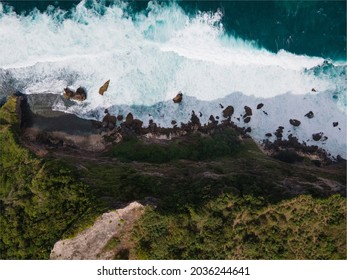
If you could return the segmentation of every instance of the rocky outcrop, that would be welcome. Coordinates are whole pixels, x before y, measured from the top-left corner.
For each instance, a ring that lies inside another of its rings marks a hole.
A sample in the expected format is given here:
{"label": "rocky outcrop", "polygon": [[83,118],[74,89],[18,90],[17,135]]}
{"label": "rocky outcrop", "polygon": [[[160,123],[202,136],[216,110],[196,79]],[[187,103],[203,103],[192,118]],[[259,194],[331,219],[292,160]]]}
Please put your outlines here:
{"label": "rocky outcrop", "polygon": [[309,118],[310,119],[314,117],[314,113],[311,111],[309,111],[306,115],[305,113],[305,117]]}
{"label": "rocky outcrop", "polygon": [[292,125],[296,127],[300,126],[301,122],[299,120],[295,119],[290,119],[289,121],[291,125]]}
{"label": "rocky outcrop", "polygon": [[132,113],[128,113],[128,115],[126,117],[125,121],[125,125],[129,127],[132,125],[134,119]]}
{"label": "rocky outcrop", "polygon": [[[141,217],[144,211],[144,206],[137,202],[133,202],[124,208],[109,212],[104,214],[96,220],[92,227],[89,228],[80,233],[74,238],[63,240],[56,242],[50,254],[50,259],[55,260],[84,260],[107,259],[113,259],[117,252],[117,251],[126,249],[128,250],[131,248],[124,248],[126,242],[122,243],[125,238],[129,240],[134,223]],[[114,239],[120,241],[112,248],[105,246]]]}
{"label": "rocky outcrop", "polygon": [[72,90],[68,88],[65,88],[64,91],[63,97],[66,99],[71,99],[79,101],[84,101],[87,97],[86,91],[83,87],[79,87],[75,92]]}
{"label": "rocky outcrop", "polygon": [[106,92],[107,91],[110,81],[109,79],[108,81],[107,81],[100,87],[99,92],[100,95],[103,95],[105,91]]}
{"label": "rocky outcrop", "polygon": [[234,107],[230,105],[226,107],[223,111],[223,117],[226,118],[231,117],[233,115],[234,111]]}
{"label": "rocky outcrop", "polygon": [[173,102],[176,103],[181,103],[183,98],[183,94],[180,92],[173,98]]}
{"label": "rocky outcrop", "polygon": [[259,109],[260,109],[265,105],[263,103],[259,103],[256,108]]}
{"label": "rocky outcrop", "polygon": [[249,116],[248,116],[244,118],[244,123],[249,123],[251,121],[251,117]]}
{"label": "rocky outcrop", "polygon": [[319,132],[319,133],[312,134],[312,139],[315,141],[317,141],[321,140],[324,133],[323,132]]}
{"label": "rocky outcrop", "polygon": [[244,118],[248,116],[252,116],[252,109],[250,107],[246,106],[244,106],[245,112]]}

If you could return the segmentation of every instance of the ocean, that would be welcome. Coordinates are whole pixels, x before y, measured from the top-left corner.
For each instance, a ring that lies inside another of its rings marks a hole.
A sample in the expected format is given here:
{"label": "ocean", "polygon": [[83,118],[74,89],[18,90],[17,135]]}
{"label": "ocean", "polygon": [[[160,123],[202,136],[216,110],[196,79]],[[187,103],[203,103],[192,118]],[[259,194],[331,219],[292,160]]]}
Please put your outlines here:
{"label": "ocean", "polygon": [[[284,136],[293,135],[309,144],[319,145],[334,156],[340,155],[346,159],[346,113],[347,109],[346,60],[346,1],[88,1],[80,1],[0,1],[0,99],[12,92],[18,91],[28,94],[52,93],[62,95],[64,87],[77,88],[82,85],[87,91],[87,100],[69,105],[58,101],[52,105],[54,109],[72,113],[83,118],[102,120],[105,107],[114,115],[131,112],[147,124],[151,118],[161,126],[171,126],[171,121],[187,122],[193,110],[200,113],[202,123],[207,123],[210,115],[222,116],[221,104],[235,106],[233,121],[240,126],[252,127],[251,137],[260,142],[264,139],[266,133],[275,131],[279,125],[285,127]],[[252,122],[245,124],[241,119],[245,104],[253,109]],[[98,92],[98,88],[110,79],[109,90],[102,97]],[[180,90],[184,97],[181,104],[173,104],[172,99]],[[320,142],[312,140],[312,134],[321,132],[325,135]],[[289,119],[297,119],[301,121],[299,128],[289,125]],[[308,119],[305,115],[310,111],[314,112],[314,118]],[[262,110],[255,109],[258,103],[265,104]],[[332,122],[338,122],[339,126],[333,126]]]}

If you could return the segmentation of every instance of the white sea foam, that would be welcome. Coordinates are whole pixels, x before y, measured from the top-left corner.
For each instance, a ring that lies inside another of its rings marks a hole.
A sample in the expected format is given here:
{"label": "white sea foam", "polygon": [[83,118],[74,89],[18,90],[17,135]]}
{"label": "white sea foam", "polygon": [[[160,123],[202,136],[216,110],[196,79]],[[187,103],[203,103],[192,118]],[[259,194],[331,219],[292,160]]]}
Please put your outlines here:
{"label": "white sea foam", "polygon": [[[339,117],[341,124],[346,124],[341,115],[345,117],[346,99],[346,89],[345,76],[314,73],[306,70],[323,64],[322,58],[291,54],[283,50],[274,54],[251,43],[225,34],[221,20],[222,14],[218,11],[214,13],[201,13],[189,18],[177,4],[160,5],[150,2],[146,12],[130,16],[127,12],[126,4],[122,3],[109,7],[101,7],[94,2],[95,9],[87,9],[82,1],[68,19],[62,10],[49,9],[46,13],[34,12],[27,16],[6,13],[0,3],[0,69],[6,69],[10,76],[12,85],[27,94],[49,92],[61,94],[65,86],[75,88],[82,86],[86,88],[89,98],[83,103],[67,108],[57,104],[56,109],[72,112],[83,117],[102,117],[103,108],[108,108],[118,104],[124,104],[116,109],[126,111],[129,105],[146,105],[161,104],[157,110],[161,113],[151,113],[163,125],[170,125],[171,119],[176,118],[181,121],[188,121],[190,110],[201,111],[206,119],[211,114],[220,114],[220,109],[216,99],[229,98],[231,93],[242,92],[225,101],[235,105],[240,104],[240,108],[259,99],[264,99],[277,110],[269,118],[263,120],[264,116],[252,119],[253,136],[259,139],[263,137],[264,132],[297,115],[302,120],[302,113],[312,109],[323,118],[314,118],[308,129],[304,123],[301,130],[308,132],[299,135],[304,141],[312,131],[319,130],[318,124],[334,135],[325,143],[334,154],[341,153],[346,142],[345,137],[340,137],[346,126],[340,126],[341,130],[330,128],[330,122]],[[160,102],[171,99],[180,89],[188,98],[183,111],[177,111],[179,107]],[[98,93],[99,88],[107,79],[111,80],[108,91],[102,97]],[[135,114],[148,119],[148,112],[142,107],[131,107]],[[312,88],[317,89],[321,94],[311,93]],[[337,101],[332,99],[333,94],[338,95]],[[277,102],[289,102],[285,105],[275,104]],[[95,12],[103,8],[103,15]],[[276,96],[290,96],[283,99]],[[315,120],[318,126],[312,125]],[[262,130],[257,129],[261,124]]]}

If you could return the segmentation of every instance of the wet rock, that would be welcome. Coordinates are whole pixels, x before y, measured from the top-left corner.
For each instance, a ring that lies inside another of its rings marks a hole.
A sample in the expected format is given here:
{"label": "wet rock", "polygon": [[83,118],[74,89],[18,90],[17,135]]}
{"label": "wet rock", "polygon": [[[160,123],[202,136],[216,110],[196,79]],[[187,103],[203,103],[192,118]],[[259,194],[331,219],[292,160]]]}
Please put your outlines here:
{"label": "wet rock", "polygon": [[233,115],[234,111],[234,107],[230,105],[226,107],[223,111],[223,116],[224,118],[231,117]]}
{"label": "wet rock", "polygon": [[219,120],[219,116],[216,116],[216,119]]}
{"label": "wet rock", "polygon": [[63,96],[65,99],[69,99],[73,97],[72,96],[76,93],[75,92],[68,88],[66,88],[65,87]]}
{"label": "wet rock", "polygon": [[279,139],[283,137],[283,131],[284,127],[283,126],[279,126],[275,133],[274,133],[278,140]]}
{"label": "wet rock", "polygon": [[312,88],[311,90],[312,92],[316,92],[318,91],[314,88]]}
{"label": "wet rock", "polygon": [[75,92],[72,90],[68,88],[65,88],[64,91],[63,97],[66,99],[71,99],[79,101],[84,101],[86,98],[86,92],[84,88],[80,87]]}
{"label": "wet rock", "polygon": [[309,111],[306,115],[305,113],[305,117],[309,118],[310,119],[314,117],[314,113],[311,111]]}
{"label": "wet rock", "polygon": [[272,133],[266,133],[265,136],[267,137],[271,137],[272,135]]}
{"label": "wet rock", "polygon": [[244,117],[244,118],[248,116],[251,116],[252,114],[252,109],[250,107],[246,106],[244,106],[245,111],[246,113]]}
{"label": "wet rock", "polygon": [[83,87],[79,87],[76,91],[74,96],[71,98],[79,101],[83,101],[85,100],[87,95],[86,96],[86,91]]}
{"label": "wet rock", "polygon": [[123,119],[123,115],[118,115],[117,118],[118,121],[122,121]]}
{"label": "wet rock", "polygon": [[107,81],[103,84],[104,85],[100,87],[99,92],[100,96],[101,95],[105,94],[103,93],[107,91],[110,81],[109,79],[108,81]]}
{"label": "wet rock", "polygon": [[250,133],[252,131],[251,127],[247,127],[245,130],[245,133]]}
{"label": "wet rock", "polygon": [[133,127],[135,131],[139,132],[141,130],[143,123],[142,121],[138,119],[134,119],[132,122],[132,127]]}
{"label": "wet rock", "polygon": [[128,113],[127,117],[126,115],[125,125],[127,126],[131,126],[134,119],[132,113]]}
{"label": "wet rock", "polygon": [[265,105],[263,103],[259,103],[256,108],[259,109],[260,109]]}
{"label": "wet rock", "polygon": [[172,120],[171,123],[172,125],[176,125],[178,123],[174,120]]}
{"label": "wet rock", "polygon": [[195,126],[200,127],[201,125],[200,120],[197,115],[196,115],[194,111],[192,111],[191,119],[191,123]]}
{"label": "wet rock", "polygon": [[173,102],[176,103],[180,103],[181,102],[183,98],[183,94],[180,92],[176,95],[177,96],[173,98]]}
{"label": "wet rock", "polygon": [[333,127],[339,126],[337,125],[340,123],[336,122],[333,122]]}
{"label": "wet rock", "polygon": [[322,132],[318,133],[312,134],[312,139],[315,141],[319,141],[322,137],[324,133]]}
{"label": "wet rock", "polygon": [[296,126],[296,127],[300,125],[301,123],[299,120],[295,119],[290,119],[289,121],[291,125]]}
{"label": "wet rock", "polygon": [[244,122],[247,123],[249,123],[251,121],[251,117],[247,116],[248,117],[244,118]]}

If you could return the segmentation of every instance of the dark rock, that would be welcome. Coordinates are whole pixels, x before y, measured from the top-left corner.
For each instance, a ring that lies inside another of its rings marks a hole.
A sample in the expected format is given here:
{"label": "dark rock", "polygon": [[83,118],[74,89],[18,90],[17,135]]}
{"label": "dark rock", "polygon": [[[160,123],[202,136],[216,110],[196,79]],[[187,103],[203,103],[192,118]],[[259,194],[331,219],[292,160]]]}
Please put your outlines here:
{"label": "dark rock", "polygon": [[336,122],[333,122],[333,127],[339,126],[337,125],[340,123]]}
{"label": "dark rock", "polygon": [[239,121],[240,121],[240,118],[235,118]]}
{"label": "dark rock", "polygon": [[127,117],[126,115],[125,125],[127,126],[131,126],[134,119],[132,113],[128,113]]}
{"label": "dark rock", "polygon": [[192,111],[191,119],[191,123],[194,125],[197,125],[199,128],[201,125],[200,120],[197,115],[196,115],[194,111]]}
{"label": "dark rock", "polygon": [[66,88],[65,87],[63,96],[65,99],[69,99],[73,97],[75,93],[75,92],[68,88]]}
{"label": "dark rock", "polygon": [[104,112],[105,114],[109,113],[108,109],[105,109]]}
{"label": "dark rock", "polygon": [[316,92],[318,91],[314,88],[312,88],[311,90],[312,92]]}
{"label": "dark rock", "polygon": [[80,101],[84,101],[85,100],[87,95],[86,96],[86,91],[83,87],[79,87],[76,91],[74,96],[70,98]]}
{"label": "dark rock", "polygon": [[117,118],[118,121],[122,121],[123,119],[123,115],[118,115]]}
{"label": "dark rock", "polygon": [[143,123],[142,121],[138,119],[135,119],[132,121],[132,125],[135,130],[138,131],[142,128]]}
{"label": "dark rock", "polygon": [[311,111],[309,111],[306,115],[305,113],[305,117],[309,118],[310,119],[314,117],[314,113]]}
{"label": "dark rock", "polygon": [[302,123],[298,120],[294,119],[290,119],[289,121],[291,125],[296,126],[296,127],[300,125]]}
{"label": "dark rock", "polygon": [[216,119],[219,120],[219,116],[216,116]]}
{"label": "dark rock", "polygon": [[181,102],[183,98],[183,94],[180,92],[176,95],[177,96],[173,98],[173,102],[176,103],[180,103]]}
{"label": "dark rock", "polygon": [[246,113],[244,117],[245,118],[247,116],[251,116],[252,114],[252,109],[250,108],[251,107],[245,106],[244,107]]}
{"label": "dark rock", "polygon": [[283,126],[279,126],[278,129],[282,130],[282,133],[284,128]]}
{"label": "dark rock", "polygon": [[323,134],[323,132],[318,133],[312,134],[312,137],[314,141],[318,141],[322,138]]}
{"label": "dark rock", "polygon": [[256,108],[259,109],[260,109],[265,105],[263,103],[259,103]]}
{"label": "dark rock", "polygon": [[272,133],[266,133],[265,136],[267,137],[271,137],[272,135]]}
{"label": "dark rock", "polygon": [[247,116],[248,117],[244,118],[244,122],[247,123],[249,123],[251,121],[251,117]]}
{"label": "dark rock", "polygon": [[110,81],[109,79],[108,81],[107,81],[103,84],[104,85],[100,87],[99,92],[100,96],[101,95],[105,94],[103,93],[107,91]]}
{"label": "dark rock", "polygon": [[223,109],[225,107],[221,104],[218,105]]}
{"label": "dark rock", "polygon": [[172,125],[176,125],[178,123],[174,120],[172,120],[171,123]]}
{"label": "dark rock", "polygon": [[250,133],[252,131],[251,127],[247,127],[245,130],[245,133]]}
{"label": "dark rock", "polygon": [[262,112],[266,115],[267,115],[269,114],[265,111]]}
{"label": "dark rock", "polygon": [[231,117],[234,112],[234,107],[230,105],[226,107],[223,111],[223,116],[224,118]]}

